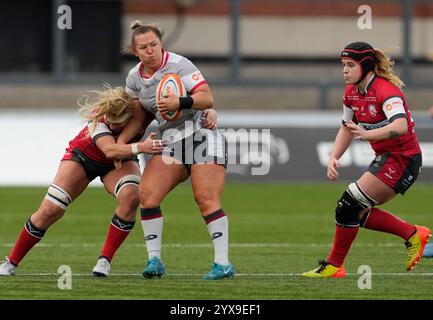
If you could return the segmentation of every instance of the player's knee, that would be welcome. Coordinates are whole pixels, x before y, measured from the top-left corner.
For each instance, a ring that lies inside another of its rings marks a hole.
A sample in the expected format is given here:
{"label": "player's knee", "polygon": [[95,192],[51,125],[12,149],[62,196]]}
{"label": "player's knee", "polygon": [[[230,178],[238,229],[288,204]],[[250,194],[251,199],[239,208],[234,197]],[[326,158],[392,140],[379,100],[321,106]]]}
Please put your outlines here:
{"label": "player's knee", "polygon": [[35,220],[44,225],[50,225],[61,218],[64,214],[64,210],[58,206],[50,202],[48,202],[41,206],[34,216],[34,220]]}
{"label": "player's knee", "polygon": [[144,183],[140,184],[139,189],[139,196],[140,202],[142,205],[145,201],[153,196],[155,192],[155,188],[152,188],[152,185],[155,185],[153,184],[149,185],[145,180]]}
{"label": "player's knee", "polygon": [[126,211],[135,211],[140,203],[139,194],[137,188],[125,188],[122,192],[118,198],[118,202],[119,206],[123,207]]}
{"label": "player's knee", "polygon": [[[117,199],[121,196],[121,193],[134,192],[138,193],[138,189],[140,181],[140,177],[137,175],[132,174],[130,175],[126,175],[119,179],[114,188],[114,194]],[[125,192],[121,191],[125,189]],[[124,188],[128,186],[128,188]]]}
{"label": "player's knee", "polygon": [[156,198],[154,194],[151,191],[147,190],[140,190],[139,198],[140,206],[143,208],[154,208],[159,206],[160,204],[160,200]]}
{"label": "player's knee", "polygon": [[360,225],[360,218],[359,216],[360,212],[367,210],[375,205],[375,201],[366,195],[359,187],[357,183],[351,183],[348,188],[343,194],[342,197],[338,200],[337,205],[335,212],[336,213],[335,218],[337,224],[345,226],[351,226],[355,227]]}
{"label": "player's knee", "polygon": [[157,197],[156,197],[155,193],[152,188],[140,187],[139,194],[139,201],[142,208],[154,208],[159,206],[161,200]]}

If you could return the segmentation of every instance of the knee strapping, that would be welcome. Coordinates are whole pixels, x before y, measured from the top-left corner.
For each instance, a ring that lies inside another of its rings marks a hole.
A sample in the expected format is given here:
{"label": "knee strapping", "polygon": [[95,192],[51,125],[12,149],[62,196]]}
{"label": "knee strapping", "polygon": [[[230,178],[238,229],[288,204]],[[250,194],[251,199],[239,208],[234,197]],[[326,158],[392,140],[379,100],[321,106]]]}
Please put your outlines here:
{"label": "knee strapping", "polygon": [[370,208],[377,204],[377,202],[366,194],[359,186],[358,183],[350,183],[352,184],[349,184],[347,191],[348,190],[354,199],[364,207],[366,208]]}
{"label": "knee strapping", "polygon": [[341,225],[348,226],[359,226],[360,222],[359,217],[359,213],[363,210],[370,208],[377,203],[365,194],[359,187],[357,183],[351,183],[348,188],[343,194],[341,198],[337,203],[336,211],[336,222]]}
{"label": "knee strapping", "polygon": [[119,179],[114,189],[114,194],[117,199],[119,195],[119,194],[123,187],[127,186],[128,185],[136,185],[138,188],[140,181],[140,177],[137,175],[127,175]]}
{"label": "knee strapping", "polygon": [[49,188],[45,197],[45,198],[64,210],[66,210],[68,206],[72,201],[71,197],[65,190],[58,186],[54,184],[51,184]]}

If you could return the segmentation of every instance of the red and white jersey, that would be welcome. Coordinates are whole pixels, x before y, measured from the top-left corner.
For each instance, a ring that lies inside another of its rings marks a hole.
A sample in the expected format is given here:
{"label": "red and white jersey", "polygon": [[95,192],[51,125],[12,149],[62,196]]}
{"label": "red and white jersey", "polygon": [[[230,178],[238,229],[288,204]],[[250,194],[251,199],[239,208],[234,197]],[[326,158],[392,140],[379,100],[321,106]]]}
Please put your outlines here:
{"label": "red and white jersey", "polygon": [[347,85],[343,97],[343,123],[353,121],[366,130],[376,129],[387,125],[398,118],[403,118],[407,119],[408,129],[407,133],[397,138],[369,142],[377,155],[386,152],[403,152],[412,154],[421,153],[417,137],[414,130],[415,123],[410,114],[404,94],[399,88],[385,79],[375,76],[373,76],[366,86],[364,95],[359,93],[356,85]]}
{"label": "red and white jersey", "polygon": [[[80,131],[69,143],[65,156],[67,157],[69,152],[70,154],[74,148],[77,148],[89,158],[97,162],[102,163],[113,163],[113,160],[108,159],[102,151],[97,147],[96,142],[97,139],[103,136],[110,135],[117,139],[121,132],[113,132],[109,127],[104,121],[98,123],[95,129],[91,135],[89,135],[89,126],[87,126]],[[136,142],[140,140],[144,134],[144,128],[129,142]]]}

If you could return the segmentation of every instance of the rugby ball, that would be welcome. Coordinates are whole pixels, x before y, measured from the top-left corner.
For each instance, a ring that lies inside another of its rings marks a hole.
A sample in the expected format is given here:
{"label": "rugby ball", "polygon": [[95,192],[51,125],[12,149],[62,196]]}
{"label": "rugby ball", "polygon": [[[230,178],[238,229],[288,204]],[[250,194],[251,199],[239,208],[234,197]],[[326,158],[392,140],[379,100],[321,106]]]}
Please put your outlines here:
{"label": "rugby ball", "polygon": [[[186,90],[184,85],[181,79],[177,74],[171,73],[172,74],[167,74],[162,78],[157,87],[156,93],[156,97],[157,103],[166,95],[170,93],[174,93],[180,97],[186,96]],[[176,110],[178,111],[169,112],[161,115],[164,120],[169,121],[174,121],[178,119],[182,116],[182,110]]]}

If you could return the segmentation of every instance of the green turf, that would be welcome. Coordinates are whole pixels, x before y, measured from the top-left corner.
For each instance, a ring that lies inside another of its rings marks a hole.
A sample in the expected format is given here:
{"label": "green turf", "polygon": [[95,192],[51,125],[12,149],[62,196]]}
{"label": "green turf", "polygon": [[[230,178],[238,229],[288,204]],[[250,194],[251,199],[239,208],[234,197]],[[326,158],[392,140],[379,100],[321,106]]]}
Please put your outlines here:
{"label": "green turf", "polygon": [[[169,275],[161,279],[145,280],[140,274],[146,262],[146,256],[141,227],[138,223],[112,262],[112,275],[104,280],[89,276],[102,247],[108,225],[115,208],[115,201],[101,189],[91,187],[71,205],[65,217],[49,230],[40,245],[32,250],[22,262],[15,277],[0,277],[0,299],[265,299],[432,299],[433,275],[433,260],[424,260],[411,274],[405,271],[406,251],[401,238],[362,229],[346,261],[347,279],[306,280],[295,274],[314,268],[318,258],[325,258],[330,249],[334,230],[334,210],[336,201],[346,185],[329,183],[312,184],[227,184],[223,198],[223,206],[229,216],[230,228],[230,258],[240,274],[234,279],[214,282],[201,281],[200,276],[210,269],[213,251],[207,230],[195,204],[189,184],[183,184],[173,191],[162,205],[164,215],[163,258]],[[0,188],[0,256],[7,256],[26,219],[38,206],[45,193],[45,188]],[[417,184],[403,197],[399,196],[384,207],[412,223],[433,226],[433,214],[431,204],[432,185]],[[57,284],[59,277],[57,270],[60,265],[70,265],[73,274],[71,290],[59,290]],[[370,266],[373,272],[371,291],[358,289],[358,268],[361,264]]]}

